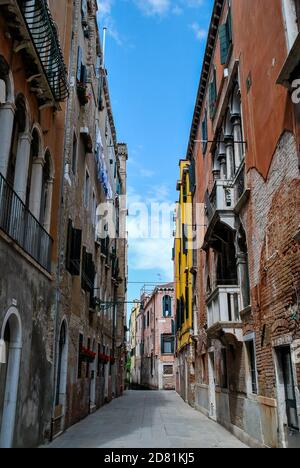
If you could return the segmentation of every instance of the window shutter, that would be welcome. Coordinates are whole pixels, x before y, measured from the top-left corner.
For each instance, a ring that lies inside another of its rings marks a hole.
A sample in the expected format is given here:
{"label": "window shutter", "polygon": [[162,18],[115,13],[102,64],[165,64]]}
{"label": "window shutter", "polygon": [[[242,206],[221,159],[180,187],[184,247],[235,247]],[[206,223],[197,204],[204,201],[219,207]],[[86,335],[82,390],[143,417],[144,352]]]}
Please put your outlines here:
{"label": "window shutter", "polygon": [[232,33],[232,16],[231,9],[229,9],[228,14],[226,25],[227,27],[227,32],[228,44],[228,48],[232,43],[233,36]]}
{"label": "window shutter", "polygon": [[87,83],[87,68],[86,66],[82,64],[81,73],[81,81],[84,85],[85,84]]}
{"label": "window shutter", "polygon": [[173,355],[174,353],[174,338],[172,338],[171,343],[171,351]]}
{"label": "window shutter", "polygon": [[202,141],[203,139],[202,148],[204,155],[205,153],[207,148],[208,142],[207,144],[208,136],[207,119],[207,112],[205,109],[205,113],[204,118],[202,122]]}
{"label": "window shutter", "polygon": [[164,335],[161,335],[161,354],[164,354]]}
{"label": "window shutter", "polygon": [[228,31],[227,23],[222,25],[221,24],[219,31],[220,46],[221,60],[221,64],[224,65],[226,64],[228,53],[229,48]]}
{"label": "window shutter", "polygon": [[217,92],[216,73],[215,69],[214,72],[213,79],[209,86],[209,106],[210,118],[213,119],[215,115],[216,108]]}
{"label": "window shutter", "polygon": [[84,18],[86,18],[87,14],[87,0],[82,0],[81,6],[82,16]]}
{"label": "window shutter", "polygon": [[195,189],[195,162],[193,157],[191,160],[191,163],[189,169],[190,188],[190,191],[193,193]]}
{"label": "window shutter", "polygon": [[87,248],[83,247],[82,252],[82,268],[81,281],[82,289],[86,290],[85,289],[85,285],[86,271],[86,262],[87,264],[86,257],[86,249]]}
{"label": "window shutter", "polygon": [[67,238],[66,260],[66,267],[67,271],[72,272],[70,271],[71,267],[71,260],[72,242],[72,221],[69,219],[68,223]]}
{"label": "window shutter", "polygon": [[81,76],[82,60],[82,50],[80,46],[78,48],[77,68],[77,81],[80,82],[81,80]]}
{"label": "window shutter", "polygon": [[172,335],[175,336],[175,322],[176,321],[172,320]]}
{"label": "window shutter", "polygon": [[77,229],[73,229],[72,232],[72,259],[71,257],[72,265],[72,273],[75,277],[80,275],[80,269],[81,251],[82,231]]}

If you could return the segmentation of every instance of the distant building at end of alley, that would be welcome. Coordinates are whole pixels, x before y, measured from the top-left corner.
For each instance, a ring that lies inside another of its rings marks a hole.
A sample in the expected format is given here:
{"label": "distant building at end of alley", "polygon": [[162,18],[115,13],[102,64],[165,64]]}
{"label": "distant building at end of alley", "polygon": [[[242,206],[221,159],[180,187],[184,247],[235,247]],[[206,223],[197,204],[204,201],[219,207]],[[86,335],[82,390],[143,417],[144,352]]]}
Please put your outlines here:
{"label": "distant building at end of alley", "polygon": [[173,390],[175,387],[174,352],[174,340],[175,324],[174,320],[175,306],[175,291],[173,282],[156,288],[153,292],[143,290],[141,296],[140,302],[137,301],[132,311],[130,323],[131,363],[131,386],[136,387],[164,390]]}

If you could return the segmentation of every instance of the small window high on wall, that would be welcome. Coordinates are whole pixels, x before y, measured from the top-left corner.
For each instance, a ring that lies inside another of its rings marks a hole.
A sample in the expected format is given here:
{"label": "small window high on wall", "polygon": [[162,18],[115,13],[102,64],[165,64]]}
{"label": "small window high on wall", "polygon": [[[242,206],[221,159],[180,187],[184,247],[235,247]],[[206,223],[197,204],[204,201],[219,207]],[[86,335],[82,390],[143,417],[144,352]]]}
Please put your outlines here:
{"label": "small window high on wall", "polygon": [[163,315],[165,318],[173,316],[172,315],[172,298],[168,295],[167,295],[163,297]]}

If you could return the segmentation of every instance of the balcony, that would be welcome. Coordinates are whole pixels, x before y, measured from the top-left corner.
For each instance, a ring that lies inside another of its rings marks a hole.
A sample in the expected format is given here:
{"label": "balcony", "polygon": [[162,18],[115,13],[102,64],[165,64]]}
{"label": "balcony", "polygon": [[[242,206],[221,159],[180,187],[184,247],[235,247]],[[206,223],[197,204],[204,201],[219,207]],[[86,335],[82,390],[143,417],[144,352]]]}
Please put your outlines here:
{"label": "balcony", "polygon": [[31,213],[1,174],[0,175],[0,229],[7,235],[21,248],[37,262],[42,267],[49,272],[51,272],[51,261],[52,239],[35,217]]}
{"label": "balcony", "polygon": [[24,59],[26,77],[30,87],[31,92],[35,94],[38,100],[40,108],[51,106],[59,107],[57,103],[61,102],[67,98],[69,89],[68,82],[68,75],[58,37],[57,29],[46,1],[42,0],[0,0],[1,12],[6,19],[6,23],[14,40],[14,51],[20,53]]}
{"label": "balcony", "polygon": [[240,288],[237,286],[219,285],[207,300],[208,328],[207,334],[211,338],[219,338],[220,336],[233,337],[239,341],[242,341],[242,323],[240,315],[241,305],[241,299]]}

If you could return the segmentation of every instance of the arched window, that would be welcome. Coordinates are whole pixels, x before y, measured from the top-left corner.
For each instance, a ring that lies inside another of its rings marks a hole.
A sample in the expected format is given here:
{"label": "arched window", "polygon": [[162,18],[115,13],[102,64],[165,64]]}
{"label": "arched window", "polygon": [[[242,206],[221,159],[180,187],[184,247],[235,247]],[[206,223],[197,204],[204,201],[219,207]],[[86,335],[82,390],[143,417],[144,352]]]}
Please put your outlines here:
{"label": "arched window", "polygon": [[170,296],[168,295],[167,295],[163,297],[163,315],[165,318],[170,317],[172,317],[172,300]]}
{"label": "arched window", "polygon": [[13,129],[11,141],[10,152],[7,171],[7,179],[10,184],[14,186],[17,160],[18,152],[18,146],[20,135],[25,132],[27,119],[25,101],[23,96],[19,95],[17,98],[15,103],[16,107],[14,120],[13,125]]}
{"label": "arched window", "polygon": [[10,72],[9,67],[4,57],[0,55],[0,139],[1,143],[0,164],[0,172],[5,178],[7,173],[7,167],[10,153],[12,132],[13,131],[14,115],[14,95],[12,78]]}
{"label": "arched window", "polygon": [[45,154],[45,160],[43,168],[42,181],[41,199],[40,222],[42,224],[46,231],[50,232],[51,216],[52,200],[53,184],[54,180],[53,173],[52,161],[51,156],[49,151],[47,150]]}

